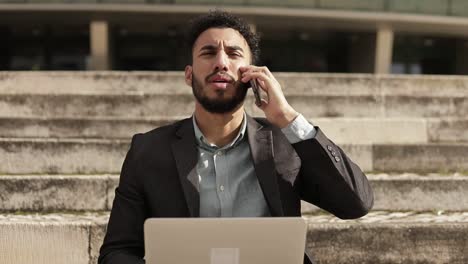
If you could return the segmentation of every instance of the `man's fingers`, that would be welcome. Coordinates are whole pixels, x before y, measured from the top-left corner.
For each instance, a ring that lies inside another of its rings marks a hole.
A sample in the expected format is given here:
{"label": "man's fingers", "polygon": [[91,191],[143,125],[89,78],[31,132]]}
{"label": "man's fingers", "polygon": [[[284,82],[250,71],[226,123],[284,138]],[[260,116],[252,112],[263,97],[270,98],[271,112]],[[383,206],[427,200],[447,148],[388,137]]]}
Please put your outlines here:
{"label": "man's fingers", "polygon": [[248,72],[244,73],[242,78],[242,82],[247,82],[251,80],[252,79],[256,79],[260,82],[262,82],[261,87],[262,85],[262,89],[266,90],[265,84],[272,84],[271,79],[266,76],[266,74],[262,72]]}
{"label": "man's fingers", "polygon": [[261,101],[261,105],[258,107],[261,108],[263,110],[268,106],[268,102],[267,100],[262,98]]}
{"label": "man's fingers", "polygon": [[243,73],[261,72],[268,76],[272,78],[274,78],[273,74],[272,74],[268,68],[269,67],[264,66],[260,66],[248,65],[250,66],[246,66],[240,67],[240,71]]}
{"label": "man's fingers", "polygon": [[263,66],[261,67],[260,67],[262,71],[263,72],[270,77],[274,79],[274,76],[273,75],[268,68],[269,67]]}
{"label": "man's fingers", "polygon": [[245,77],[250,81],[252,79],[258,80],[257,81],[257,83],[260,88],[267,93],[270,93],[274,91],[275,89],[273,86],[276,84],[267,76],[263,73],[259,72],[254,72],[256,73],[252,73]]}
{"label": "man's fingers", "polygon": [[265,86],[265,82],[264,81],[259,79],[258,81],[259,85],[263,86],[264,87]]}

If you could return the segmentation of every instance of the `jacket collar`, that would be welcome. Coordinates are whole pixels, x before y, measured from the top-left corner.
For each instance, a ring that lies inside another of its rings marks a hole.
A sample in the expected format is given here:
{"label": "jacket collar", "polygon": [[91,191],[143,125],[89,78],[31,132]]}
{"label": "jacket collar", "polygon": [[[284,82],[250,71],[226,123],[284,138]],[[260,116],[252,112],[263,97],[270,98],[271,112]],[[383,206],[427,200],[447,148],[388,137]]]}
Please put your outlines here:
{"label": "jacket collar", "polygon": [[[253,118],[246,114],[247,122],[247,134],[256,175],[270,210],[271,216],[283,216],[284,214],[282,207],[275,168],[275,163],[273,157],[273,144],[272,133],[270,125],[262,125]],[[198,159],[198,153],[193,123],[192,119],[189,118],[181,121],[179,126],[176,130],[176,137],[172,143],[172,152],[174,156],[179,177],[189,211],[191,217],[199,217],[200,200],[199,191],[199,180],[196,170]]]}
{"label": "jacket collar", "polygon": [[255,171],[257,177],[265,198],[269,207],[272,216],[283,216],[284,214],[281,201],[277,179],[276,168],[273,155],[273,139],[271,125],[262,125],[253,118],[247,115],[247,131],[250,148]]}
{"label": "jacket collar", "polygon": [[176,131],[176,137],[172,143],[172,152],[175,159],[179,178],[185,197],[189,211],[191,217],[199,217],[199,185],[197,172],[196,170],[198,158],[198,152],[195,137],[193,124],[191,118],[182,120],[179,127]]}

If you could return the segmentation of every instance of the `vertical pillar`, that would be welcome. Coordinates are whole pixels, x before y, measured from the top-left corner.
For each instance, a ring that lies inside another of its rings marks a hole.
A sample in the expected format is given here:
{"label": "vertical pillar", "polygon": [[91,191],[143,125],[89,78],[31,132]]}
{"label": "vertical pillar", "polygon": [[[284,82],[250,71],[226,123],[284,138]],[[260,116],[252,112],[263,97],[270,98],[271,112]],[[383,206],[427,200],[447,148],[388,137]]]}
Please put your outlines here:
{"label": "vertical pillar", "polygon": [[90,70],[111,70],[110,55],[109,30],[109,26],[107,21],[92,21],[90,25],[90,37],[91,57]]}
{"label": "vertical pillar", "polygon": [[377,32],[375,58],[375,64],[374,73],[379,74],[386,74],[391,73],[392,53],[393,45],[394,33],[392,28],[388,26],[381,26]]}

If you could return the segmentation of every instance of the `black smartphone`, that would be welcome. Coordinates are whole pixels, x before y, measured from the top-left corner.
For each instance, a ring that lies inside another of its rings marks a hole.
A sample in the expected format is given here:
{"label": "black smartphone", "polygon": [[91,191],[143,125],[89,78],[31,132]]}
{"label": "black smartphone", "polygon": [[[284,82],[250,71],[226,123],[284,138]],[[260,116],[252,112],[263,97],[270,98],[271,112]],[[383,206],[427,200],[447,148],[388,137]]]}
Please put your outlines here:
{"label": "black smartphone", "polygon": [[253,92],[255,97],[255,104],[260,107],[261,105],[261,98],[259,88],[256,80],[255,79],[251,79],[250,82],[252,89]]}

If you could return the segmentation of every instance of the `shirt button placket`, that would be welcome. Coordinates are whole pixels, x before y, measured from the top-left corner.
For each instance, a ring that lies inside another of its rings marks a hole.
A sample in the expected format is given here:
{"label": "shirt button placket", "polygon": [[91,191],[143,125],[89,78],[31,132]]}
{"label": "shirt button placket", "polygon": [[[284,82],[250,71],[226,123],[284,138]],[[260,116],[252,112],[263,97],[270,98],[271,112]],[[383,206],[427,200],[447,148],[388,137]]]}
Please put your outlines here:
{"label": "shirt button placket", "polygon": [[225,212],[227,204],[225,189],[226,175],[225,176],[226,170],[226,164],[222,154],[224,154],[222,150],[218,150],[215,152],[216,168],[216,175],[217,191],[220,203],[221,215],[221,216],[225,216],[226,212]]}

